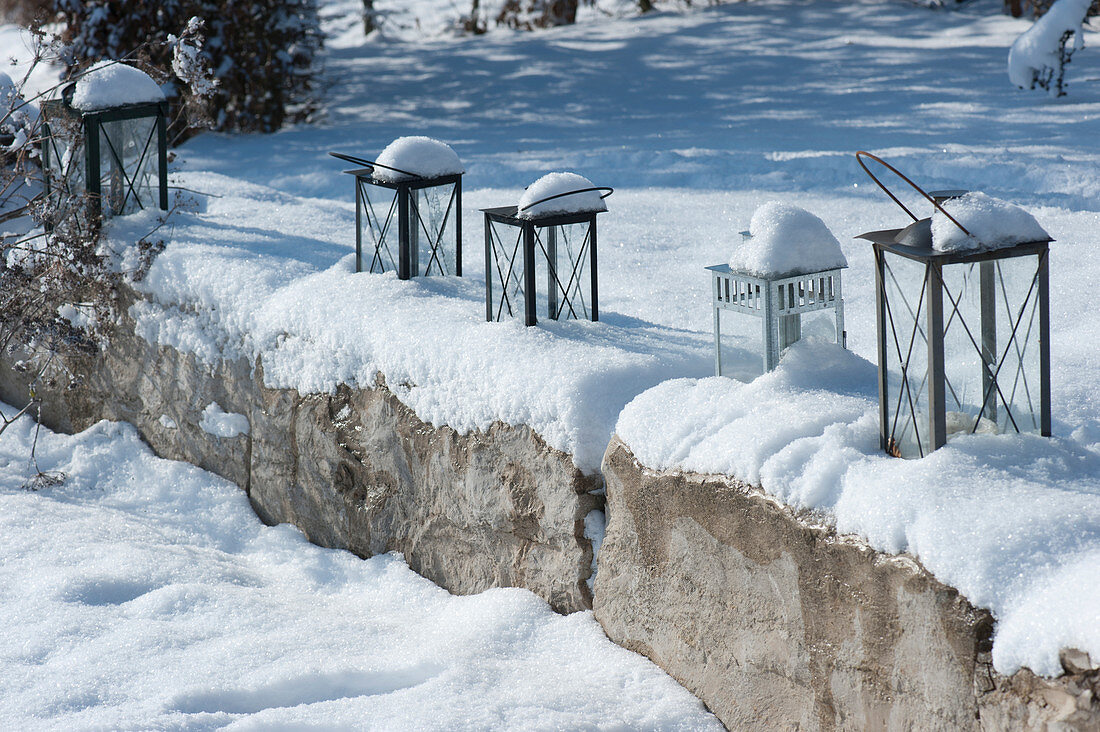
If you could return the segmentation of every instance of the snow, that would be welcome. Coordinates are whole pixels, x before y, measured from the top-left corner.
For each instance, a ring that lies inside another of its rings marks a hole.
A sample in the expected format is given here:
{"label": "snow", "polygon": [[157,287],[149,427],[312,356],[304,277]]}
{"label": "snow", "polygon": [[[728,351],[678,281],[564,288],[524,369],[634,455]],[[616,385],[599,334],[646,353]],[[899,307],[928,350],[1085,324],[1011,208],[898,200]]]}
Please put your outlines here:
{"label": "snow", "polygon": [[862,537],[878,551],[912,554],[940,580],[958,588],[972,603],[989,608],[997,619],[993,650],[994,668],[1009,674],[1025,664],[1039,674],[1059,675],[1058,651],[1068,645],[1100,658],[1100,610],[1096,560],[1100,551],[1100,452],[1071,438],[1028,435],[953,434],[947,445],[919,461],[887,457],[879,447],[876,369],[873,364],[828,342],[803,340],[791,346],[776,370],[747,384],[721,377],[671,380],[636,397],[622,412],[615,430],[646,467],[735,476],[849,534]]}
{"label": "snow", "polygon": [[1020,207],[979,192],[970,192],[961,197],[949,200],[940,205],[967,231],[965,232],[938,209],[932,215],[931,229],[933,249],[944,252],[994,249],[1008,247],[1022,243],[1050,240],[1049,236],[1032,215]]}
{"label": "snow", "polygon": [[[1031,22],[1007,17],[993,0],[979,0],[951,13],[933,13],[901,3],[771,0],[611,20],[588,8],[585,24],[535,33],[494,32],[482,37],[452,38],[437,25],[418,33],[414,24],[367,42],[354,34],[359,0],[324,7],[340,39],[327,45],[328,95],[324,124],[286,128],[273,135],[199,135],[178,149],[170,184],[194,190],[169,222],[170,242],[140,286],[148,299],[130,310],[146,338],[193,353],[203,361],[261,357],[267,384],[309,392],[375,384],[377,374],[426,422],[468,431],[500,422],[530,426],[585,471],[595,471],[625,404],[659,382],[714,373],[708,264],[729,259],[730,239],[763,201],[775,200],[814,211],[837,237],[850,267],[845,273],[845,316],[851,358],[875,359],[874,271],[870,245],[851,239],[860,232],[905,226],[908,219],[867,180],[852,156],[860,148],[880,154],[927,189],[976,189],[1025,208],[1056,240],[1050,267],[1054,440],[981,435],[953,440],[945,451],[924,460],[883,462],[877,455],[877,422],[867,414],[874,374],[865,360],[823,365],[780,406],[764,400],[759,408],[774,415],[760,441],[730,437],[712,443],[716,468],[775,487],[769,473],[802,476],[785,500],[848,516],[844,527],[865,526],[877,546],[908,550],[941,579],[958,584],[972,601],[997,606],[996,660],[1002,671],[1019,662],[1051,672],[1050,649],[1059,644],[1094,645],[1095,615],[1043,620],[1045,606],[1073,595],[1059,573],[1080,577],[1089,563],[1060,559],[1063,548],[1094,542],[1093,523],[1057,513],[1091,500],[1100,448],[1100,320],[1080,317],[1081,294],[1100,289],[1096,234],[1100,229],[1100,93],[1083,82],[1071,99],[1021,94],[1004,84],[1004,52]],[[485,323],[481,209],[515,200],[517,190],[548,170],[577,170],[616,189],[614,210],[599,218],[600,321],[590,322]],[[354,187],[318,160],[351,140],[376,150],[410,131],[453,142],[464,163],[464,277],[397,280],[391,275],[354,274]],[[947,493],[974,489],[977,503],[1007,484],[1000,510],[1008,516],[1031,517],[1032,555],[1022,534],[937,539],[960,523],[904,492],[944,460]],[[723,425],[719,402],[689,430],[674,381],[656,427],[683,435],[680,453],[692,453],[707,424]],[[758,322],[729,334],[731,368],[746,380],[760,374]],[[154,211],[111,220],[110,243],[120,249],[157,225]],[[429,23],[446,15],[433,0],[378,0],[395,24],[417,14]],[[887,476],[840,507],[831,498],[871,468]],[[763,389],[703,378],[698,389]],[[1085,81],[1088,65],[1072,64],[1066,73]],[[815,467],[779,470],[806,455]],[[964,538],[975,551],[970,558],[952,548]],[[1007,542],[1001,575],[994,543]],[[1084,587],[1100,586],[1095,568]],[[827,438],[838,450],[816,450]]]}
{"label": "snow", "polygon": [[154,80],[145,72],[120,62],[105,60],[92,65],[77,81],[71,102],[73,108],[83,111],[92,111],[133,104],[164,101],[164,95]]}
{"label": "snow", "polygon": [[242,434],[249,434],[250,429],[248,420],[246,416],[238,413],[226,413],[216,402],[212,402],[203,410],[200,425],[202,430],[215,437],[232,438]]}
{"label": "snow", "polygon": [[72,437],[41,430],[37,455],[43,470],[65,472],[65,483],[33,492],[20,487],[31,473],[26,460],[35,426],[24,417],[0,439],[0,621],[6,631],[0,635],[0,717],[10,729],[268,729],[277,728],[473,730],[616,729],[722,730],[702,704],[649,661],[609,642],[589,611],[562,617],[525,589],[498,589],[471,596],[454,596],[412,572],[396,553],[363,560],[347,552],[316,547],[290,526],[265,527],[252,512],[246,494],[228,482],[192,466],[155,457],[130,425],[102,422]]}
{"label": "snow", "polygon": [[598,555],[604,539],[606,528],[606,516],[603,510],[594,510],[586,514],[584,521],[584,537],[591,542],[593,554],[591,565],[592,571],[591,575],[586,581],[590,589],[593,589],[598,569]]}
{"label": "snow", "polygon": [[463,173],[464,169],[459,158],[452,148],[441,141],[421,136],[405,136],[392,141],[378,156],[376,161],[380,167],[374,168],[373,177],[381,181],[395,182],[409,179],[409,174],[425,178],[430,178]]}
{"label": "snow", "polygon": [[589,212],[605,212],[607,208],[600,191],[588,190],[594,188],[594,183],[579,174],[568,172],[556,172],[544,175],[527,187],[517,203],[518,217],[533,219],[553,214]]}
{"label": "snow", "polygon": [[86,309],[69,304],[63,304],[56,309],[59,316],[69,321],[73,327],[84,329],[89,329],[94,328],[97,324],[97,318],[94,309],[90,307]]}
{"label": "snow", "polygon": [[732,269],[763,278],[774,278],[846,267],[847,261],[836,238],[820,218],[800,207],[773,200],[758,207],[752,217],[749,229],[750,237],[735,247],[729,261]]}
{"label": "snow", "polygon": [[[1058,74],[1063,64],[1060,54],[1060,43],[1066,33],[1072,34],[1072,40],[1066,43],[1072,54],[1085,46],[1082,26],[1093,0],[1056,0],[1040,18],[1014,41],[1008,54],[1008,73],[1011,82],[1018,87],[1026,89],[1034,88],[1036,81]],[[1051,93],[1057,93],[1056,89],[1051,89]]]}

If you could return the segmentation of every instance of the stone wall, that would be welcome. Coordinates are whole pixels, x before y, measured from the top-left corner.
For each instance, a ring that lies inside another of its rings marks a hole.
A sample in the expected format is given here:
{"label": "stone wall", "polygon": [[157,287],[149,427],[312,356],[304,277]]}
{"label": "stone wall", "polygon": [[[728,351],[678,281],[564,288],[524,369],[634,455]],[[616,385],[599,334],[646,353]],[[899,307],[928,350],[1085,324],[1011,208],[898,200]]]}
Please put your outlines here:
{"label": "stone wall", "polygon": [[595,616],[612,640],[651,658],[707,704],[731,730],[999,729],[1100,729],[1100,710],[1094,696],[1100,677],[1094,669],[1047,681],[1023,671],[1006,680],[992,670],[989,653],[994,620],[908,558],[883,555],[858,542],[846,540],[758,491],[725,477],[650,471],[638,464],[626,445],[615,439],[604,457],[608,523],[595,584]]}
{"label": "stone wall", "polygon": [[[1007,679],[992,670],[989,653],[994,620],[908,558],[884,555],[793,512],[765,494],[730,478],[646,470],[616,438],[604,457],[608,523],[595,586],[595,615],[613,641],[648,656],[702,699],[730,729],[1037,729],[1100,729],[1100,666],[1082,654],[1064,653],[1065,676],[1051,680],[1022,671]],[[313,542],[366,555],[400,550],[413,569],[451,591],[467,594],[505,585],[529,588],[563,613],[590,607],[591,542],[583,536],[584,516],[603,505],[601,477],[580,474],[570,456],[550,448],[529,427],[500,425],[465,435],[426,424],[390,392],[382,376],[369,388],[340,387],[332,394],[304,394],[265,386],[262,362],[235,361],[208,365],[178,351],[147,343],[125,321],[111,335],[109,349],[75,368],[88,376],[73,389],[63,381],[44,384],[44,423],[56,429],[76,432],[103,418],[131,422],[159,455],[191,462],[239,484],[263,521],[295,523]],[[248,433],[218,438],[201,428],[202,412],[212,403],[248,418]],[[27,375],[0,361],[0,398],[16,405],[25,399]]]}
{"label": "stone wall", "polygon": [[[208,365],[171,348],[157,347],[134,335],[133,324],[125,321],[111,333],[109,349],[76,365],[76,372],[88,375],[73,389],[63,381],[43,385],[43,423],[60,431],[79,431],[101,419],[129,421],[160,456],[187,461],[226,478],[246,490],[258,515],[268,523],[288,522],[300,527],[315,544],[348,549],[363,556],[399,550],[414,570],[455,593],[475,593],[492,587],[515,586],[530,589],[563,613],[589,608],[592,549],[582,530],[586,514],[602,505],[599,476],[583,476],[566,453],[551,449],[530,428],[494,424],[488,431],[463,434],[426,424],[392,394],[381,377],[372,388],[341,387],[333,394],[304,394],[264,386],[262,364],[244,360]],[[229,438],[213,436],[200,427],[203,410],[211,403],[248,418],[249,433]],[[26,401],[28,375],[10,367],[14,360],[0,363],[0,399],[16,405]]]}

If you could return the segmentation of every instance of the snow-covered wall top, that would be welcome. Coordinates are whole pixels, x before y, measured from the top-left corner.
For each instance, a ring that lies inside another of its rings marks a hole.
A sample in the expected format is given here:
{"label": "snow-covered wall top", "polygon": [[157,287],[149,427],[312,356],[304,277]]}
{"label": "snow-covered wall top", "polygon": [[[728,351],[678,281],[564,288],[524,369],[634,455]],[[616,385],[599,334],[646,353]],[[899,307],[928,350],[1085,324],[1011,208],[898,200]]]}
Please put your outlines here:
{"label": "snow-covered wall top", "polygon": [[1100,658],[1100,583],[1095,582],[1100,551],[1100,455],[1071,439],[1020,435],[957,435],[944,447],[917,461],[886,456],[879,447],[876,367],[832,343],[800,341],[791,347],[775,370],[747,384],[723,377],[670,380],[638,396],[623,410],[615,430],[643,465],[656,469],[680,469],[707,474],[726,474],[758,486],[792,506],[814,511],[844,534],[859,534],[882,552],[911,552],[941,580],[958,588],[973,604],[990,608],[997,619],[992,661],[999,671],[1009,674],[1024,664],[1039,674],[1058,675],[1060,648],[1074,646]]}
{"label": "snow-covered wall top", "polygon": [[968,235],[938,209],[933,213],[931,225],[933,249],[944,252],[994,249],[1008,247],[1021,243],[1049,240],[1049,236],[1032,215],[1018,206],[989,196],[980,192],[970,192],[959,198],[949,200],[940,205],[968,231]]}
{"label": "snow-covered wall top", "polygon": [[76,83],[71,105],[80,111],[95,111],[124,105],[164,101],[164,94],[154,80],[143,71],[119,62],[104,60],[93,65]]}
{"label": "snow-covered wall top", "polygon": [[380,153],[376,161],[380,167],[374,169],[373,175],[375,179],[390,182],[409,180],[410,176],[405,173],[425,178],[431,178],[447,175],[461,174],[465,172],[459,157],[450,146],[438,140],[422,136],[406,136],[395,139]]}
{"label": "snow-covered wall top", "polygon": [[583,176],[570,172],[555,172],[544,175],[528,186],[518,201],[518,216],[522,218],[536,218],[553,214],[566,213],[599,212],[606,211],[607,207],[599,191],[586,189],[594,189],[594,184]]}
{"label": "snow-covered wall top", "polygon": [[759,277],[777,277],[847,267],[847,261],[836,238],[817,216],[797,206],[778,202],[768,202],[758,207],[751,218],[749,231],[752,236],[735,247],[729,262],[731,268]]}

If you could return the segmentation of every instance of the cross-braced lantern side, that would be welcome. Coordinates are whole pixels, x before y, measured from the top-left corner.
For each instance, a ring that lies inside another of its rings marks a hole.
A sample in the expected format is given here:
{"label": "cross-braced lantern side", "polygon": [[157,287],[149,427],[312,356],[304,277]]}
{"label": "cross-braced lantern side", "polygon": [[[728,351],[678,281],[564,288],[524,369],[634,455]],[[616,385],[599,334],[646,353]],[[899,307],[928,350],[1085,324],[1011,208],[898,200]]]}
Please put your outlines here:
{"label": "cross-braced lantern side", "polygon": [[776,368],[783,350],[802,337],[802,315],[827,310],[834,310],[836,342],[846,346],[840,268],[773,279],[757,277],[732,269],[727,263],[706,268],[712,273],[712,298],[715,346],[715,375],[724,375],[721,313],[723,310],[760,318],[763,338],[763,365],[766,372]]}

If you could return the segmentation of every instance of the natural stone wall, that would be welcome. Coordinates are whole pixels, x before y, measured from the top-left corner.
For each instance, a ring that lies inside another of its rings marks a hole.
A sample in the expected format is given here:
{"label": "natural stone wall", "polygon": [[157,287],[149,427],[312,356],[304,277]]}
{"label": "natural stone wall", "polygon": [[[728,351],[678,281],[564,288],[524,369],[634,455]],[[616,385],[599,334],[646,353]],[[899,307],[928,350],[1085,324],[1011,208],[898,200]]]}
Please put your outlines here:
{"label": "natural stone wall", "polygon": [[1022,672],[1007,680],[993,672],[988,658],[994,620],[908,558],[884,555],[802,517],[757,490],[725,477],[650,471],[640,466],[624,443],[615,438],[604,457],[608,524],[595,585],[595,616],[613,641],[648,656],[702,699],[731,730],[930,729],[1100,729],[1100,710],[1095,703],[1096,673],[1050,681]]}
{"label": "natural stone wall", "polygon": [[[585,514],[602,505],[599,477],[582,475],[566,453],[551,449],[531,429],[497,424],[487,431],[463,435],[424,423],[389,391],[382,378],[370,389],[339,388],[335,394],[305,394],[264,386],[262,364],[243,360],[209,365],[173,349],[155,346],[136,336],[131,322],[124,322],[112,331],[108,350],[75,366],[85,379],[72,389],[60,381],[38,389],[44,397],[43,422],[56,430],[79,431],[101,419],[129,421],[160,456],[192,462],[245,488],[258,515],[269,523],[291,522],[319,545],[349,549],[363,556],[389,551],[403,552],[411,568],[455,593],[473,593],[501,585],[529,588],[563,613],[589,608],[592,549],[582,530]],[[211,402],[248,418],[250,433],[230,438],[216,437],[201,429],[202,412]],[[12,368],[15,358],[0,362],[0,399],[16,405],[26,400],[28,375]]]}
{"label": "natural stone wall", "polygon": [[[760,491],[727,478],[645,470],[616,438],[604,458],[609,524],[600,555],[594,614],[613,641],[650,657],[704,701],[732,729],[1036,729],[1100,730],[1100,667],[1083,653],[1063,653],[1067,674],[1053,681],[1022,671],[1007,679],[992,671],[989,652],[994,620],[908,558],[883,555],[794,513]],[[75,432],[103,418],[131,422],[159,455],[191,462],[241,485],[265,522],[293,522],[318,544],[349,549],[361,555],[400,550],[413,569],[454,592],[469,593],[503,585],[529,588],[564,613],[593,606],[588,586],[593,549],[583,534],[584,517],[602,504],[600,477],[581,475],[568,455],[550,448],[531,429],[500,424],[468,435],[426,424],[390,392],[381,376],[371,388],[340,387],[332,394],[305,394],[264,386],[262,363],[243,360],[208,365],[173,349],[144,342],[126,321],[112,333],[108,350],[75,366],[86,378],[71,389],[65,380],[43,384],[45,424]],[[212,436],[200,427],[203,410],[211,403],[247,417],[250,432],[230,438]],[[28,375],[0,360],[0,398],[16,405],[25,399]]]}

